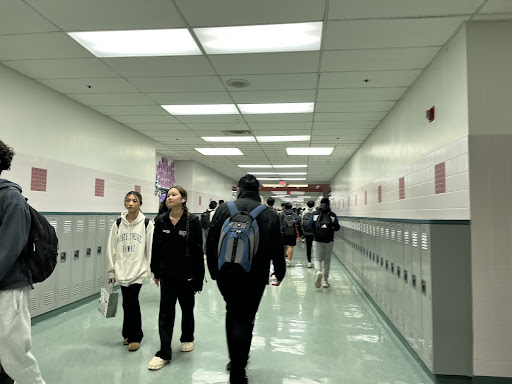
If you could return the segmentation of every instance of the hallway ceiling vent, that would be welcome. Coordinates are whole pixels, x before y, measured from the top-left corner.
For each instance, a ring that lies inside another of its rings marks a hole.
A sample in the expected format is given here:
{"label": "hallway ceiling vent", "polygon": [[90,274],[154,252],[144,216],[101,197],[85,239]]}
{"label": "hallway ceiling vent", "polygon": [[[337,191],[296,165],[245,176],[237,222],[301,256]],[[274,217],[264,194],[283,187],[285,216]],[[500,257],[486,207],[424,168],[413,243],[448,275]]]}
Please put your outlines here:
{"label": "hallway ceiling vent", "polygon": [[229,136],[238,135],[243,136],[248,135],[252,135],[251,131],[249,130],[225,130],[221,131],[224,135]]}
{"label": "hallway ceiling vent", "polygon": [[251,84],[248,80],[242,79],[230,79],[225,82],[227,86],[235,88],[243,88],[247,87]]}

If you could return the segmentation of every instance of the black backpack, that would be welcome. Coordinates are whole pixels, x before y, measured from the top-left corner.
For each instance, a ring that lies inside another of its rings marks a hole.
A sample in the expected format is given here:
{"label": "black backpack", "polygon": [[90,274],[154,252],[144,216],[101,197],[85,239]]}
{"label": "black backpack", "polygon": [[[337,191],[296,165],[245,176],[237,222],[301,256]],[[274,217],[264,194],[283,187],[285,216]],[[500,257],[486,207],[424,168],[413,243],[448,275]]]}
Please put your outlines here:
{"label": "black backpack", "polygon": [[[53,273],[58,261],[58,239],[54,228],[44,216],[28,205],[31,221],[27,244],[21,254],[21,257],[27,266],[31,275],[33,283],[38,283],[44,281]],[[7,187],[0,190],[0,197],[11,189],[19,192],[17,188],[11,187]]]}
{"label": "black backpack", "polygon": [[303,214],[302,221],[302,229],[305,235],[312,235],[313,233],[308,230],[308,223],[313,211],[314,210],[310,209]]}
{"label": "black backpack", "polygon": [[323,212],[319,214],[315,223],[315,241],[326,243],[332,241],[333,225],[331,217],[329,212]]}
{"label": "black backpack", "polygon": [[201,214],[200,220],[201,226],[204,229],[209,229],[211,225],[210,220],[210,211],[208,210]]}
{"label": "black backpack", "polygon": [[296,236],[296,229],[295,225],[296,225],[294,216],[291,214],[286,214],[285,212],[284,217],[284,234],[288,236]]}

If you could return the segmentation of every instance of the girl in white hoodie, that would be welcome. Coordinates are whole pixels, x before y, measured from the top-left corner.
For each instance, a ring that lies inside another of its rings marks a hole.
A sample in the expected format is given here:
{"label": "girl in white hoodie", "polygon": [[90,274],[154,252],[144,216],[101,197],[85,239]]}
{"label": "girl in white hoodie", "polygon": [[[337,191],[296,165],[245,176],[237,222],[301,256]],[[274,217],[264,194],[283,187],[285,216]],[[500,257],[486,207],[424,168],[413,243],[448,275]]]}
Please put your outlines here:
{"label": "girl in white hoodie", "polygon": [[107,248],[108,268],[108,279],[109,285],[117,280],[121,286],[124,313],[122,334],[124,339],[123,344],[128,346],[129,352],[138,350],[143,337],[139,297],[139,292],[144,281],[151,276],[150,267],[154,226],[153,222],[145,217],[140,210],[142,203],[142,197],[139,192],[129,191],[125,197],[125,211],[121,214],[121,218],[114,223],[111,230]]}

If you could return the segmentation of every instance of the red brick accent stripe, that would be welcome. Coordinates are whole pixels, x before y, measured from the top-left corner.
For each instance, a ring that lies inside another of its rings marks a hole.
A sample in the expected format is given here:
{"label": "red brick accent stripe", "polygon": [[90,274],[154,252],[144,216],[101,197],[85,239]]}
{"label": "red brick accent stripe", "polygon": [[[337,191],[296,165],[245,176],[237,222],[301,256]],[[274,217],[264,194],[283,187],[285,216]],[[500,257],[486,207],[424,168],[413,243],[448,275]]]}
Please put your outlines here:
{"label": "red brick accent stripe", "polygon": [[399,199],[405,199],[405,178],[403,177],[399,179]]}
{"label": "red brick accent stripe", "polygon": [[436,164],[435,167],[435,194],[447,193],[446,192],[446,171],[445,162],[441,162],[443,163]]}
{"label": "red brick accent stripe", "polygon": [[105,180],[96,178],[95,181],[95,196],[100,197],[104,197],[105,185]]}
{"label": "red brick accent stripe", "polygon": [[32,167],[31,178],[31,190],[34,191],[42,191],[46,192],[47,186],[47,171],[46,169],[36,168]]}

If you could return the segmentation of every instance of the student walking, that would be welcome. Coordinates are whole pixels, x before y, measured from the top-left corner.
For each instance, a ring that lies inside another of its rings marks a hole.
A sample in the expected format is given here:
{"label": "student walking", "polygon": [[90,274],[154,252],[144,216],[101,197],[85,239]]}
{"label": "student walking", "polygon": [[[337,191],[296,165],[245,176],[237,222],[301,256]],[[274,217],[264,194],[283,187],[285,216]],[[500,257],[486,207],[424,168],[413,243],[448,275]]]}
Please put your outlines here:
{"label": "student walking", "polygon": [[301,222],[303,230],[304,237],[306,244],[307,258],[308,264],[308,268],[312,268],[312,246],[314,235],[312,231],[308,227],[309,220],[314,210],[314,201],[308,201],[307,204],[308,208],[302,211],[301,216]]}
{"label": "student walking", "polygon": [[[31,347],[31,317],[29,311],[30,292],[32,288],[32,279],[29,271],[25,263],[20,256],[27,242],[31,221],[28,205],[21,194],[22,190],[20,186],[5,179],[0,179],[0,312],[0,354],[1,378],[7,382],[14,380],[19,384],[44,384],[37,361],[30,351]],[[0,140],[0,172],[10,169],[14,153],[13,149]]]}
{"label": "student walking", "polygon": [[217,207],[217,202],[215,201],[211,201],[209,205],[209,208],[202,214],[200,219],[201,221],[202,233],[203,247],[203,251],[206,256],[206,241],[211,224],[213,217],[214,214]]}
{"label": "student walking", "polygon": [[294,247],[296,245],[297,237],[297,230],[300,238],[302,234],[302,229],[300,223],[300,219],[298,215],[292,210],[292,203],[285,203],[284,206],[285,210],[280,215],[280,225],[284,247],[285,257],[287,257],[286,264],[287,267],[291,267],[293,266],[292,262]]}
{"label": "student walking", "polygon": [[330,209],[330,202],[328,198],[323,198],[319,207],[312,214],[309,220],[308,225],[314,234],[313,245],[314,263],[316,274],[315,285],[316,289],[322,286],[329,289],[330,285],[328,280],[329,276],[331,259],[334,242],[334,231],[338,231],[340,227],[337,217]]}
{"label": "student walking", "polygon": [[146,279],[151,277],[150,267],[153,231],[155,226],[152,221],[146,218],[140,210],[142,203],[142,197],[140,193],[135,191],[131,191],[126,194],[124,204],[126,209],[112,226],[107,248],[108,270],[108,283],[113,284],[116,280],[120,283],[123,300],[123,325],[122,330],[123,344],[128,346],[128,350],[133,352],[140,348],[140,343],[143,337],[141,313],[139,299],[139,295],[142,285]]}
{"label": "student walking", "polygon": [[223,223],[232,216],[231,209],[235,209],[249,213],[260,206],[259,183],[255,176],[247,174],[238,181],[238,199],[234,202],[235,208],[224,205],[219,207],[213,221],[208,238],[207,251],[207,258],[209,271],[213,280],[217,280],[218,287],[226,303],[226,320],[225,325],[230,362],[227,367],[230,372],[230,384],[244,384],[248,383],[245,369],[247,364],[256,314],[263,294],[269,279],[270,260],[272,260],[277,281],[274,285],[279,285],[285,275],[286,270],[283,258],[283,245],[280,237],[279,220],[278,215],[266,208],[254,219],[258,225],[259,237],[258,248],[252,259],[250,271],[244,271],[240,265],[228,265],[233,263],[224,263],[219,271],[218,247]]}
{"label": "student walking", "polygon": [[187,198],[187,191],[179,185],[169,189],[166,202],[170,212],[161,215],[156,219],[153,241],[151,267],[157,286],[160,284],[161,295],[160,300],[159,323],[160,349],[152,359],[147,367],[151,370],[159,370],[172,359],[171,343],[174,325],[176,300],[180,303],[182,313],[181,334],[181,352],[191,352],[194,348],[194,330],[195,326],[194,317],[195,294],[201,291],[205,272],[202,245],[202,231],[199,217],[190,213],[186,206]]}

